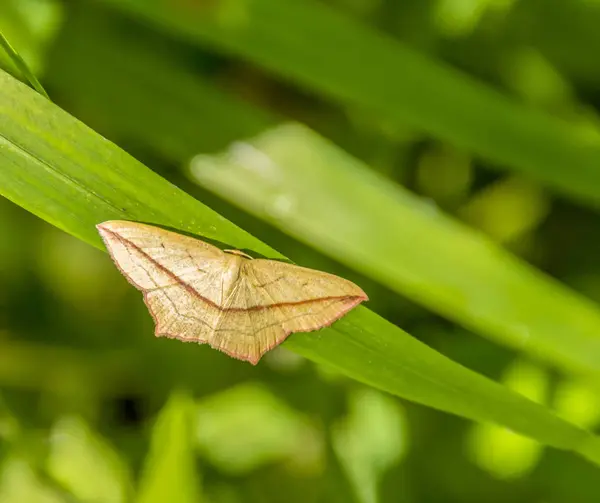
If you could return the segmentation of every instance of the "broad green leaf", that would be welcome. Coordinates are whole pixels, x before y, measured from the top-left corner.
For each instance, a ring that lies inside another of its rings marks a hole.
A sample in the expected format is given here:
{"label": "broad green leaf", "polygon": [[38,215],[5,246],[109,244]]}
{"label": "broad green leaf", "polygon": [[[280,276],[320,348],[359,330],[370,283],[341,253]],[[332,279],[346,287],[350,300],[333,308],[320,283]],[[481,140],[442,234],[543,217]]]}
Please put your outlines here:
{"label": "broad green leaf", "polygon": [[[130,156],[7,74],[0,72],[0,193],[47,221],[96,246],[101,246],[93,224],[117,218],[160,224],[225,243],[230,248],[246,249],[255,255],[277,258],[279,254],[149,170]],[[366,308],[357,308],[329,329],[290,337],[286,346],[315,361],[326,364],[355,379],[407,399],[472,419],[497,423],[552,446],[575,450],[600,465],[600,441],[588,432],[560,419],[547,409],[459,365],[428,347]]]}
{"label": "broad green leaf", "polygon": [[444,215],[440,210],[380,176],[303,126],[287,125],[272,130],[247,143],[235,143],[225,155],[217,157],[198,156],[192,163],[192,176],[206,187],[310,245],[437,312],[501,343],[546,359],[564,370],[600,376],[600,310],[597,305],[571,291],[503,250],[482,235]]}
{"label": "broad green leaf", "polygon": [[566,122],[518,104],[500,93],[439,62],[435,62],[383,34],[364,26],[316,0],[226,0],[211,2],[167,2],[160,0],[103,0],[115,7],[132,13],[177,36],[239,56],[344,105],[376,113],[385,123],[403,127],[408,125],[457,145],[507,168],[539,179],[566,193],[596,206],[600,203],[600,136],[598,128]]}
{"label": "broad green leaf", "polygon": [[198,503],[202,501],[199,491],[199,479],[196,466],[193,431],[195,424],[195,405],[193,400],[185,394],[176,391],[171,397],[161,412],[153,429],[150,449],[147,458],[137,500],[138,503],[162,503],[168,501],[172,501],[180,503]]}

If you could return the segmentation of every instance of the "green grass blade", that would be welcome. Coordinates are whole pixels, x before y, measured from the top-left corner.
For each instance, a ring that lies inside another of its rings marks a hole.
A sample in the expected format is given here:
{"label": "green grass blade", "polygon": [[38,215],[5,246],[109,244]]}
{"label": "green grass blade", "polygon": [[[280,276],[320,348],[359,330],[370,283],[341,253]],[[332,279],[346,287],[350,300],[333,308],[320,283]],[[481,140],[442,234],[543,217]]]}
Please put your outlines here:
{"label": "green grass blade", "polygon": [[464,148],[501,166],[539,179],[559,190],[596,206],[600,203],[600,142],[598,132],[561,121],[540,112],[521,106],[494,90],[442,64],[417,53],[388,37],[345,17],[329,7],[315,1],[235,0],[208,2],[163,2],[140,0],[104,0],[112,5],[131,12],[177,35],[242,57],[347,106],[373,111],[388,124],[409,125]]}
{"label": "green grass blade", "polygon": [[23,78],[27,79],[32,87],[43,96],[50,99],[45,90],[37,78],[23,59],[13,46],[9,42],[4,35],[0,31],[0,45],[13,62],[15,66],[22,74]]}
{"label": "green grass blade", "polygon": [[[130,156],[4,72],[0,72],[0,193],[44,219],[94,245],[101,246],[94,225],[105,220],[119,218],[155,223],[173,227],[226,243],[230,247],[247,249],[268,257],[279,257],[279,254],[149,170]],[[547,409],[450,360],[365,308],[357,308],[330,329],[291,337],[285,345],[313,360],[324,363],[353,378],[407,399],[471,419],[497,423],[551,446],[578,451],[600,465],[600,446],[591,434],[559,418]]]}
{"label": "green grass blade", "polygon": [[453,220],[401,187],[388,181],[306,128],[294,124],[273,129],[249,143],[234,144],[227,154],[217,158],[199,156],[193,164],[193,177],[209,189],[325,253],[437,312],[501,343],[542,358],[567,371],[600,376],[600,312],[597,305],[567,289],[501,249],[482,235]]}

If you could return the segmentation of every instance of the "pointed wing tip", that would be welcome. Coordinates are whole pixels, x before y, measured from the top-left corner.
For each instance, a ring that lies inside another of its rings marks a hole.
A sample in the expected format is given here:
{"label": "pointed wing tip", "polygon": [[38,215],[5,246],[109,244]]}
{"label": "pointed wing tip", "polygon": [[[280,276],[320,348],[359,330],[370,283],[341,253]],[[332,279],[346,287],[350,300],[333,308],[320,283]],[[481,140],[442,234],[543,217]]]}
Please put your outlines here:
{"label": "pointed wing tip", "polygon": [[357,286],[358,290],[356,297],[358,302],[357,301],[357,305],[363,302],[368,301],[370,300],[367,294],[359,287],[358,288]]}
{"label": "pointed wing tip", "polygon": [[254,357],[243,354],[234,353],[226,351],[222,348],[211,346],[212,348],[217,350],[223,353],[232,358],[252,364],[254,366],[256,366],[264,355],[264,353],[254,358]]}
{"label": "pointed wing tip", "polygon": [[101,237],[106,240],[108,237],[109,233],[113,233],[117,231],[115,224],[120,221],[106,221],[100,223],[95,226]]}
{"label": "pointed wing tip", "polygon": [[229,356],[235,359],[247,362],[253,365],[254,366],[256,366],[264,355],[264,353],[254,358],[253,357],[240,354],[233,354],[222,350],[222,349],[218,349],[223,352]]}
{"label": "pointed wing tip", "polygon": [[155,327],[154,336],[162,338],[176,339],[182,342],[194,342],[198,344],[208,344],[211,348],[219,351],[234,359],[247,362],[255,366],[257,365],[266,352],[273,348],[271,348],[255,357],[245,354],[237,353],[228,351],[224,348],[212,345],[206,340],[199,340],[183,337],[167,331],[163,328],[156,325],[156,320],[153,313],[151,312],[152,315],[155,320]]}
{"label": "pointed wing tip", "polygon": [[356,306],[362,302],[370,300],[368,296],[361,287],[354,283],[348,280],[344,280],[348,286],[350,287],[346,289],[346,296],[356,300]]}
{"label": "pointed wing tip", "polygon": [[95,226],[102,240],[107,248],[109,248],[109,244],[111,240],[111,229],[106,224],[109,222],[105,222],[98,224]]}
{"label": "pointed wing tip", "polygon": [[122,226],[127,225],[132,225],[135,223],[121,220],[111,220],[105,221],[100,223],[95,226],[99,231],[113,231]]}
{"label": "pointed wing tip", "polygon": [[[107,221],[100,223],[95,226],[103,242],[110,252],[112,246],[120,229],[118,224],[123,223],[120,221]],[[112,251],[111,254],[112,257]]]}
{"label": "pointed wing tip", "polygon": [[214,345],[209,343],[210,347],[223,353],[232,358],[250,363],[254,366],[256,366],[267,351],[273,348],[268,349],[254,357],[252,355],[245,353],[239,353],[232,351],[228,351],[226,348]]}
{"label": "pointed wing tip", "polygon": [[255,359],[251,359],[251,358],[244,360],[246,361],[254,366],[256,366],[259,362],[261,358],[262,357],[259,357]]}

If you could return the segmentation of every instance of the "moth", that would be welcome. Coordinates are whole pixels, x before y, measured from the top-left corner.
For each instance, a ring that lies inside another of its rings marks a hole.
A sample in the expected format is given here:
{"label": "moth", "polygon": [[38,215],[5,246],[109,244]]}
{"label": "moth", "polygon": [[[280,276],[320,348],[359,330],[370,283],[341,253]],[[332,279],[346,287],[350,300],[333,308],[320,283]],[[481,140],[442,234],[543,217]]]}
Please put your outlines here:
{"label": "moth", "polygon": [[282,342],[293,332],[308,332],[328,326],[368,298],[362,289],[350,281],[331,274],[274,260],[255,259],[238,250],[223,250],[197,239],[149,225],[126,221],[107,221],[96,226],[115,264],[130,283],[143,293],[144,300],[155,322],[155,335],[191,342],[206,343],[232,357],[256,364],[265,353]]}

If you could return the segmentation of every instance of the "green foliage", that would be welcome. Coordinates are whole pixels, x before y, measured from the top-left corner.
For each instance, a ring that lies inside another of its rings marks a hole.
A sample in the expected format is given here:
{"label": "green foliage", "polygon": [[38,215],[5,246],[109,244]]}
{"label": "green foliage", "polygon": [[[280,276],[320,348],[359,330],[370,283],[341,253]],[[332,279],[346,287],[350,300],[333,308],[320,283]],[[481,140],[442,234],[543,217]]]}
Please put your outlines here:
{"label": "green foliage", "polygon": [[[91,242],[98,242],[94,225],[106,220],[121,219],[155,223],[194,233],[236,248],[275,258],[279,255],[170,184],[36,94],[6,75],[0,77],[3,100],[7,105],[6,121],[0,125],[4,132],[5,169],[0,179],[3,195],[64,230]],[[314,360],[328,364],[354,378],[392,393],[444,410],[475,419],[493,421],[554,446],[578,450],[600,460],[600,451],[586,441],[586,433],[563,423],[550,413],[445,358],[380,317],[361,306],[330,328],[292,339],[287,345]],[[352,254],[340,247],[335,255]],[[327,164],[333,167],[341,161],[333,158]],[[238,176],[239,183],[246,184],[249,180]]]}
{"label": "green foliage", "polygon": [[195,408],[193,400],[189,397],[180,393],[175,393],[163,408],[155,426],[151,441],[151,448],[137,500],[140,503],[157,503],[171,499],[183,503],[194,503],[202,500],[198,491],[198,476],[196,470],[193,443],[195,422],[194,417]]}
{"label": "green foliage", "polygon": [[[597,214],[555,197],[548,189],[594,209],[599,199],[600,134],[592,102],[578,103],[576,95],[591,96],[598,82],[593,59],[584,58],[600,11],[589,4],[565,7],[551,0],[526,5],[481,1],[469,11],[454,1],[228,0],[211,2],[10,0],[0,5],[0,30],[6,38],[0,73],[0,195],[0,372],[0,501],[85,501],[490,501],[596,501],[600,442],[593,432],[599,421],[600,324]],[[94,224],[117,218],[157,223],[257,255],[284,258],[346,276],[362,285],[372,299],[328,329],[293,336],[255,368],[205,348],[151,337],[152,323],[138,294],[126,284],[104,254]],[[55,105],[17,79],[41,91],[40,79]],[[590,462],[545,447],[570,449]]]}
{"label": "green foliage", "polygon": [[316,248],[381,283],[426,305],[433,310],[476,331],[536,356],[541,356],[565,370],[597,377],[600,372],[600,312],[596,305],[566,289],[497,247],[491,241],[446,217],[433,205],[392,184],[303,128],[291,125],[270,131],[248,143],[236,143],[222,158],[196,157],[191,168],[191,176],[203,185]]}
{"label": "green foliage", "polygon": [[14,49],[5,37],[0,32],[0,45],[4,50],[5,52],[10,58],[18,70],[30,83],[34,89],[44,96],[49,99],[47,94],[34,74],[30,70],[28,66],[21,57]]}

